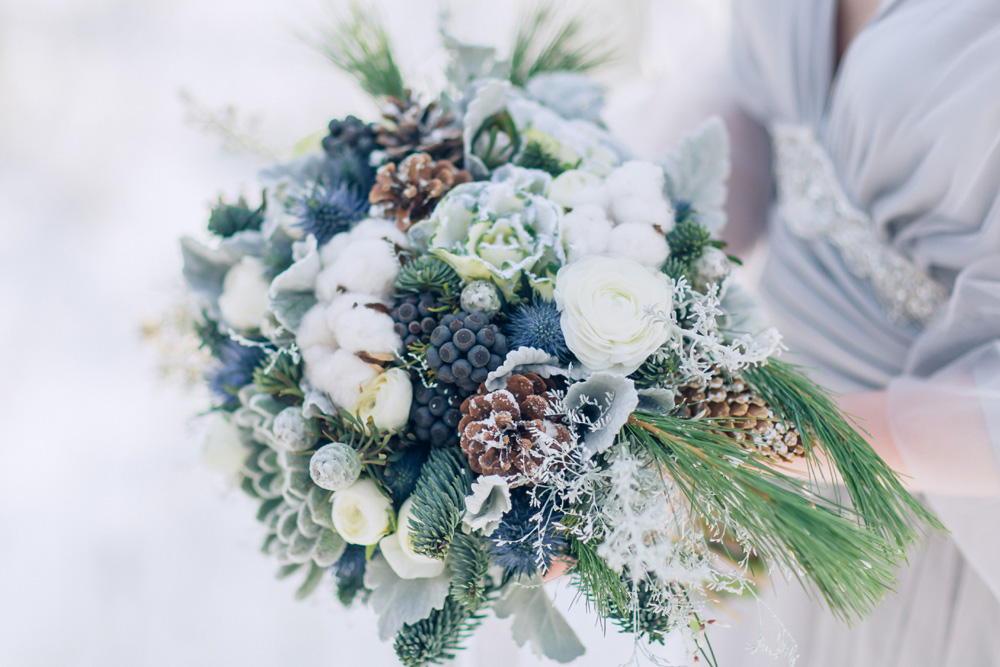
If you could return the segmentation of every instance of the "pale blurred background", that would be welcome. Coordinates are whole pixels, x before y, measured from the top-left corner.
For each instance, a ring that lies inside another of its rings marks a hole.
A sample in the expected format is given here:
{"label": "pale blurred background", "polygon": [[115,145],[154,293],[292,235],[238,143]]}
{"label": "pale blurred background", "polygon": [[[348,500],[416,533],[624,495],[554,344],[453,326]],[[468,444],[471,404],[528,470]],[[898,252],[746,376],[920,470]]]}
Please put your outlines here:
{"label": "pale blurred background", "polygon": [[[0,666],[293,665],[301,666],[394,665],[391,648],[377,643],[368,611],[343,612],[327,589],[305,603],[292,600],[295,582],[274,580],[276,564],[258,552],[262,531],[253,519],[254,505],[201,465],[197,423],[190,417],[207,405],[204,394],[160,378],[156,349],[142,342],[140,329],[174,304],[180,291],[178,236],[202,235],[210,204],[219,196],[256,195],[254,180],[261,156],[227,151],[222,136],[204,130],[205,112],[223,114],[229,105],[260,147],[280,154],[336,116],[354,113],[374,119],[373,104],[298,37],[329,21],[332,4],[316,0],[0,0]],[[613,89],[607,116],[611,126],[644,156],[664,148],[703,115],[696,90],[712,89],[714,66],[724,46],[728,16],[724,0],[607,0],[567,3],[593,14],[625,48],[620,62],[600,76]],[[442,59],[437,40],[438,2],[419,0],[377,1],[415,87],[431,84]],[[469,41],[508,45],[521,2],[454,1],[452,32]],[[631,644],[619,637],[604,639],[579,603],[567,612],[590,651],[580,665],[617,665],[631,658]],[[504,643],[508,628],[499,622],[461,658],[460,665],[491,665],[491,642]],[[560,607],[569,608],[573,591],[554,588]],[[196,123],[185,95],[203,112]],[[526,651],[519,664],[537,664]]]}

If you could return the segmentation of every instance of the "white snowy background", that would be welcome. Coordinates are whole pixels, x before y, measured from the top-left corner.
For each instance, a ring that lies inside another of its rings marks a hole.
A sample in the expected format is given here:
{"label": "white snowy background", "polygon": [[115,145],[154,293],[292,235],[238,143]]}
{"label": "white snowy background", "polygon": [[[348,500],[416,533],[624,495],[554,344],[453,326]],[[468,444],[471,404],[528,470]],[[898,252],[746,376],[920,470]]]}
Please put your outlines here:
{"label": "white snowy background", "polygon": [[[299,666],[393,665],[391,647],[377,644],[372,616],[365,610],[341,611],[328,590],[303,603],[292,600],[295,582],[274,580],[275,563],[258,552],[262,531],[253,519],[254,505],[201,465],[195,413],[204,406],[204,396],[159,378],[156,351],[141,341],[140,328],[170,307],[180,289],[178,236],[202,234],[210,204],[219,196],[255,195],[254,174],[263,163],[258,156],[225,152],[221,138],[192,123],[184,92],[202,108],[218,112],[232,105],[262,144],[282,151],[346,112],[375,116],[370,102],[298,37],[329,21],[331,5],[318,0],[0,0],[0,665],[18,667],[190,665]],[[699,118],[690,90],[703,84],[726,39],[725,0],[608,0],[580,3],[626,47],[621,62],[601,76],[612,89],[609,122],[641,154],[653,154]],[[417,87],[434,81],[426,73],[442,61],[436,43],[438,2],[420,0],[388,0],[378,3]],[[507,44],[521,2],[464,0],[453,5],[453,32],[471,41]],[[590,651],[580,665],[616,665],[629,659],[632,645],[622,637],[604,638],[579,603],[567,612]],[[511,655],[507,623],[495,622],[460,660],[461,665],[497,665],[500,655]],[[572,591],[554,587],[560,607],[571,607]],[[537,664],[526,650],[502,666]]]}

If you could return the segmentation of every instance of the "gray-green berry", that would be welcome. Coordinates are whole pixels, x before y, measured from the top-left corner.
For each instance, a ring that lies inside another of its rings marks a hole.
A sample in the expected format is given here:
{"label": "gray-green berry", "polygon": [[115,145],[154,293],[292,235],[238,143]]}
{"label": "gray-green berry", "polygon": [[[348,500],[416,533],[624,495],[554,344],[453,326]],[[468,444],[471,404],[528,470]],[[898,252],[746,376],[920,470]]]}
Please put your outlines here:
{"label": "gray-green berry", "polygon": [[470,312],[477,311],[482,312],[489,317],[494,316],[501,308],[500,296],[496,287],[490,282],[483,280],[477,280],[470,283],[462,290],[460,302],[462,309]]}
{"label": "gray-green berry", "polygon": [[362,468],[361,458],[357,451],[345,443],[330,443],[320,448],[311,458],[309,468],[311,477],[317,486],[330,491],[338,491],[348,487],[359,478]]}

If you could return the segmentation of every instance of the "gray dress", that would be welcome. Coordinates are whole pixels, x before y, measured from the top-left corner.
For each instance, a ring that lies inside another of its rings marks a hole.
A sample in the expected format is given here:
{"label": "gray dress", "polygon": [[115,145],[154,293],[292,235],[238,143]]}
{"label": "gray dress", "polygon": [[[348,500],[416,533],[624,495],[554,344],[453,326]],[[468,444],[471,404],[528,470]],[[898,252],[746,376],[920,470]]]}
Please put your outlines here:
{"label": "gray dress", "polygon": [[[915,665],[926,667],[1000,665],[1000,129],[1000,3],[995,0],[887,0],[851,45],[835,74],[836,0],[734,0],[734,65],[747,110],[775,130],[778,186],[782,198],[769,223],[770,253],[762,279],[762,297],[798,361],[817,368],[817,379],[842,391],[887,389],[891,433],[919,486],[952,533],[921,548],[901,573],[896,592],[866,621],[849,630],[807,599],[795,584],[778,583],[762,599],[768,644],[776,646],[772,609],[798,646],[799,666],[820,667]],[[734,627],[714,634],[716,652],[722,667],[781,664],[762,653],[746,654],[759,633],[757,604],[741,602],[733,607]],[[839,198],[826,198],[820,166],[828,167]],[[807,149],[820,149],[819,162]]]}

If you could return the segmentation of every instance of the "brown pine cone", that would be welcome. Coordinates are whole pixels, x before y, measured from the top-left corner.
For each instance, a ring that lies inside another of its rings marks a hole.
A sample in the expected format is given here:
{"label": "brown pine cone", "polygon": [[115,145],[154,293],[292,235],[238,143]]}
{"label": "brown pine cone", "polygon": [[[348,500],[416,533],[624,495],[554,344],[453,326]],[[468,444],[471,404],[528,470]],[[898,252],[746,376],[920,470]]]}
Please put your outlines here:
{"label": "brown pine cone", "polygon": [[735,431],[719,431],[715,433],[732,438],[744,449],[753,450],[772,460],[779,461],[790,461],[805,454],[799,433],[794,426],[780,422],[765,401],[748,385],[740,378],[727,378],[717,372],[707,384],[697,381],[679,388],[676,400],[681,417],[690,419],[713,418],[722,429],[740,429]]}
{"label": "brown pine cone", "polygon": [[397,165],[390,162],[380,168],[376,176],[376,182],[369,195],[370,204],[385,204],[385,215],[396,217],[397,227],[404,232],[413,224],[429,216],[433,209],[443,196],[456,185],[472,181],[471,175],[465,170],[456,169],[452,163],[444,160],[434,162],[428,153],[418,153],[409,156]]}
{"label": "brown pine cone", "polygon": [[463,418],[459,424],[462,451],[467,455],[472,469],[481,475],[498,475],[508,477],[519,475],[532,478],[545,457],[541,443],[543,435],[549,446],[561,452],[571,441],[571,435],[558,416],[551,415],[551,401],[548,393],[552,384],[532,372],[521,375],[514,375],[508,380],[506,389],[486,393],[484,388],[477,394],[466,399],[461,406]]}
{"label": "brown pine cone", "polygon": [[434,160],[446,160],[456,164],[463,156],[462,130],[453,115],[442,110],[435,101],[423,106],[408,89],[404,98],[389,97],[382,114],[384,121],[377,126],[376,142],[383,147],[391,161],[398,163],[412,153],[422,152],[430,154]]}

